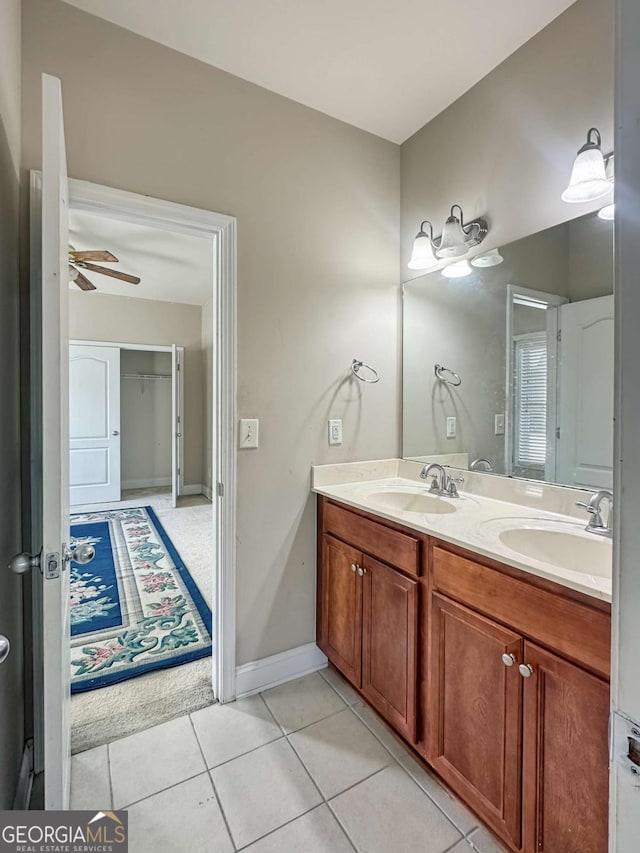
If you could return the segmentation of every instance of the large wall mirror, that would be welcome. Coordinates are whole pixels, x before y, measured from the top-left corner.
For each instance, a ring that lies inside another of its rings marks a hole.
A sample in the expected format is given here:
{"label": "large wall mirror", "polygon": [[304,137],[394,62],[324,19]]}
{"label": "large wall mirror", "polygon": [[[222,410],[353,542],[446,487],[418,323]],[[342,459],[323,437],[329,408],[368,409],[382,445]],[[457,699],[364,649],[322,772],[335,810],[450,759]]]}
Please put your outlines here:
{"label": "large wall mirror", "polygon": [[588,488],[612,488],[613,445],[613,223],[593,213],[543,231],[445,269],[460,276],[448,277],[440,269],[405,283],[403,300],[403,457],[423,461],[439,454],[451,466]]}

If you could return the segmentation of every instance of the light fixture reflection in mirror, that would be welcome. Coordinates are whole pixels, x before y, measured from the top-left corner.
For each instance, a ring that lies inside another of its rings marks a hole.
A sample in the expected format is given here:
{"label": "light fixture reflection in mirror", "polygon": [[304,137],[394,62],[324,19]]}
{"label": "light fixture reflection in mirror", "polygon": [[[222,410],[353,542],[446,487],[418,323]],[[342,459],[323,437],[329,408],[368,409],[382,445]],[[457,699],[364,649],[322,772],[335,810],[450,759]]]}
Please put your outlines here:
{"label": "light fixture reflection in mirror", "polygon": [[501,264],[504,259],[497,248],[491,250],[485,254],[474,257],[470,262],[473,267],[482,268],[489,268]]}
{"label": "light fixture reflection in mirror", "polygon": [[473,272],[472,268],[467,260],[465,259],[450,264],[442,270],[442,275],[447,278],[462,278],[468,276]]}
{"label": "light fixture reflection in mirror", "polygon": [[615,216],[615,204],[611,204],[601,208],[598,212],[598,217],[603,220],[610,221],[614,220]]}

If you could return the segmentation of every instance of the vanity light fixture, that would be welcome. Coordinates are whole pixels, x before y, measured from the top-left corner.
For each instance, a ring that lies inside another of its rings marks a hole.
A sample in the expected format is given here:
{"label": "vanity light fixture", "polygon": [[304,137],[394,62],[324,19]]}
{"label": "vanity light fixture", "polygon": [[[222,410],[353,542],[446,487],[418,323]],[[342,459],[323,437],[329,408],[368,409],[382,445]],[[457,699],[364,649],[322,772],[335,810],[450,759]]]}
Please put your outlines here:
{"label": "vanity light fixture", "polygon": [[[470,248],[480,244],[488,232],[488,225],[485,219],[480,217],[467,223],[464,222],[463,213],[461,206],[454,204],[451,208],[449,216],[444,224],[441,237],[433,238],[433,226],[429,220],[425,220],[421,223],[420,230],[414,240],[412,255],[408,265],[410,269],[428,269],[432,267],[441,259],[450,259],[460,257],[466,254]],[[428,225],[428,232],[424,229]]]}
{"label": "vanity light fixture", "polygon": [[496,266],[502,263],[504,259],[497,248],[495,248],[484,254],[474,257],[470,262],[472,267],[483,268],[487,268]]}
{"label": "vanity light fixture", "polygon": [[611,204],[601,208],[598,212],[598,216],[599,218],[607,221],[611,221],[615,219],[615,204]]}
{"label": "vanity light fixture", "polygon": [[465,258],[464,259],[451,263],[442,269],[442,275],[447,278],[461,278],[470,275],[473,271],[469,263]]}
{"label": "vanity light fixture", "polygon": [[573,166],[569,184],[561,196],[562,200],[569,203],[581,203],[597,199],[607,194],[611,188],[611,183],[606,174],[606,165],[613,155],[612,151],[605,156],[602,151],[602,142],[600,133],[597,128],[591,127],[587,134],[587,142],[578,150]]}

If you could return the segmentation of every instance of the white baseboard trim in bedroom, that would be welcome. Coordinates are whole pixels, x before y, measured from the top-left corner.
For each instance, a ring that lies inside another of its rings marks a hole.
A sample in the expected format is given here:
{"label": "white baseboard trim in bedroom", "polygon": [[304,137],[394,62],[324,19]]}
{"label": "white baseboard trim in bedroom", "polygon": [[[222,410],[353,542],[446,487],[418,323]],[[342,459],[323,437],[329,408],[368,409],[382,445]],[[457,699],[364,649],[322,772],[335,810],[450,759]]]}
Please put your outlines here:
{"label": "white baseboard trim in bedroom", "polygon": [[322,669],[327,666],[328,659],[320,650],[315,643],[308,643],[282,653],[241,665],[236,668],[236,697],[241,698],[250,695]]}
{"label": "white baseboard trim in bedroom", "polygon": [[194,495],[205,494],[203,484],[192,484],[190,485],[184,485],[180,494],[186,496]]}
{"label": "white baseboard trim in bedroom", "polygon": [[121,490],[127,490],[145,488],[171,486],[171,477],[155,477],[157,478],[152,478],[137,480],[123,481],[121,484]]}
{"label": "white baseboard trim in bedroom", "polygon": [[29,810],[34,776],[33,769],[33,740],[28,740],[25,744],[22,759],[18,781],[13,806],[13,810]]}
{"label": "white baseboard trim in bedroom", "polygon": [[211,501],[212,501],[213,497],[213,495],[212,488],[208,486],[203,484],[201,487],[201,493]]}

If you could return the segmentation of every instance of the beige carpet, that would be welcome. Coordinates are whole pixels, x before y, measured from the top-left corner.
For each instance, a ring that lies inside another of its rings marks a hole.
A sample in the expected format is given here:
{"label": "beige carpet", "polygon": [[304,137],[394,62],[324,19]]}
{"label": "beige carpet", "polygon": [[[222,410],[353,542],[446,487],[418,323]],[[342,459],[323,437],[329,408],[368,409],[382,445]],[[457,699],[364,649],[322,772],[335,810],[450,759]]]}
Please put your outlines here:
{"label": "beige carpet", "polygon": [[[107,687],[72,696],[71,705],[72,729],[72,752],[77,753],[109,742],[212,704],[212,658],[206,658],[166,670],[159,670]],[[169,495],[158,489],[148,489],[123,493],[124,501],[116,505],[104,504],[72,508],[72,512],[109,509],[113,506],[151,506],[177,549],[208,604],[212,607],[213,564],[212,559],[212,505],[206,498],[199,496],[181,498],[177,509],[171,508]]]}

